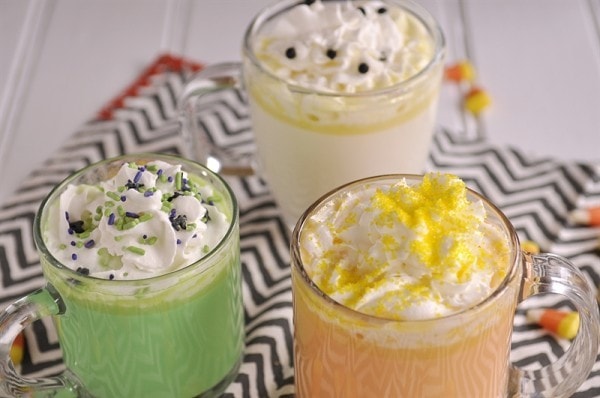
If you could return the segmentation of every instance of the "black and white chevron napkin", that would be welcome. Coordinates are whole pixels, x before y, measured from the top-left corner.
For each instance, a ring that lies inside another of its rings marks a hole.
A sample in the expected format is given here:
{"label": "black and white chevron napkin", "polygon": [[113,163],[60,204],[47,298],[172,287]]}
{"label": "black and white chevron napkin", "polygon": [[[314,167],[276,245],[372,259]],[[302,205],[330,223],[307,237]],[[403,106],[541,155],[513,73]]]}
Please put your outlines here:
{"label": "black and white chevron napkin", "polygon": [[[42,199],[52,187],[74,170],[108,157],[135,152],[163,152],[183,154],[183,144],[178,132],[176,100],[190,71],[200,66],[175,57],[163,56],[137,81],[101,111],[98,117],[82,126],[63,147],[25,180],[14,195],[0,209],[0,308],[41,286],[44,282],[32,238],[33,217]],[[535,241],[546,251],[552,251],[570,258],[596,286],[600,283],[599,229],[570,225],[566,216],[570,210],[592,203],[600,203],[600,165],[559,162],[550,158],[526,156],[517,149],[492,146],[484,140],[464,140],[459,133],[441,129],[436,133],[428,168],[457,174],[499,206],[514,224],[521,238]],[[226,177],[239,199],[246,330],[246,349],[240,373],[225,393],[225,397],[254,397],[259,398],[293,396],[292,319],[291,286],[289,275],[289,233],[265,182],[256,176]],[[530,298],[520,306],[515,320],[512,359],[517,365],[533,368],[548,364],[568,349],[568,342],[559,340],[526,321],[523,311],[536,306],[570,307],[560,295]],[[232,152],[241,153],[252,149],[252,135],[245,102],[238,92],[233,91],[212,97],[202,118],[202,124],[214,142]],[[60,373],[64,368],[57,338],[51,319],[43,319],[26,330],[27,348],[22,370],[28,376],[45,376]],[[600,360],[575,397],[600,397]]]}

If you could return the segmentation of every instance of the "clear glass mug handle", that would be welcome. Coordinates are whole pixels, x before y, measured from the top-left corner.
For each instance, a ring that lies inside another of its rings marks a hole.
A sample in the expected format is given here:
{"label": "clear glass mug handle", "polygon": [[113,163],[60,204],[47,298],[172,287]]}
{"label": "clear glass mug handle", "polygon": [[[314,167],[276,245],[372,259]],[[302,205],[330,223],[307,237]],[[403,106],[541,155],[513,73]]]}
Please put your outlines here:
{"label": "clear glass mug handle", "polygon": [[54,290],[50,284],[16,301],[0,313],[0,396],[21,397],[81,397],[85,395],[76,382],[73,376],[66,373],[50,378],[24,378],[17,373],[10,357],[10,349],[15,338],[29,325],[35,321],[44,317],[54,315],[61,315],[64,311],[61,298]]}
{"label": "clear glass mug handle", "polygon": [[221,63],[207,66],[197,73],[185,84],[183,92],[179,100],[178,108],[182,133],[185,143],[186,156],[200,162],[215,172],[226,175],[249,175],[254,174],[256,168],[253,159],[238,159],[214,143],[206,133],[202,131],[198,123],[198,110],[205,96],[218,91],[230,89],[241,89],[242,63],[232,62],[230,63]]}
{"label": "clear glass mug handle", "polygon": [[600,322],[598,310],[598,305],[593,292],[582,273],[567,260],[559,256],[551,254],[532,255],[524,253],[523,267],[524,271],[520,301],[530,296],[545,293],[552,293],[564,295],[571,301],[579,313],[580,319],[579,329],[568,350],[556,361],[538,370],[524,370],[512,366],[510,373],[509,397],[570,397],[586,379],[596,359],[600,335]]}

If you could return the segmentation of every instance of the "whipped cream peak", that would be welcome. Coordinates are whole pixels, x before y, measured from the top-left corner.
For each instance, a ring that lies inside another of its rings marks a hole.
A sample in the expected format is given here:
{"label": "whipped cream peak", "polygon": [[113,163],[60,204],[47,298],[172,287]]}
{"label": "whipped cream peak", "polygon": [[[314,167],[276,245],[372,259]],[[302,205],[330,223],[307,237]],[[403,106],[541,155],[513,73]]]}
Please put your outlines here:
{"label": "whipped cream peak", "polygon": [[142,279],[159,275],[181,268],[197,261],[217,245],[227,232],[230,221],[217,203],[223,198],[209,183],[198,176],[189,175],[181,166],[157,160],[141,165],[130,163],[123,164],[114,176],[95,185],[88,184],[68,185],[52,208],[44,233],[46,244],[55,257],[65,265],[81,273],[107,279]]}
{"label": "whipped cream peak", "polygon": [[328,92],[352,93],[380,89],[405,81],[425,68],[433,60],[436,49],[432,36],[420,20],[400,7],[380,1],[356,2],[322,2],[318,0],[310,4],[299,4],[264,26],[258,33],[253,49],[257,57],[268,69],[281,78],[296,85]]}
{"label": "whipped cream peak", "polygon": [[302,236],[302,258],[308,273],[320,289],[342,304],[368,314],[393,319],[431,319],[451,314],[473,306],[486,298],[504,278],[508,264],[509,251],[504,233],[496,226],[488,221],[483,202],[468,196],[465,183],[455,175],[426,174],[418,183],[401,180],[391,184],[373,183],[335,196],[306,222]]}

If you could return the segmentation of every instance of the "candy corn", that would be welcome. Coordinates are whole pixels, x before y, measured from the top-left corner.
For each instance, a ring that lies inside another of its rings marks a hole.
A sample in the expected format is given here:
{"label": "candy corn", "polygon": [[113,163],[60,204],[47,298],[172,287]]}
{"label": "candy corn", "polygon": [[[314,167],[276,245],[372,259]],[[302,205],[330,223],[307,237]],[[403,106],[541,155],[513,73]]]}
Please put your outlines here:
{"label": "candy corn", "polygon": [[21,332],[15,339],[11,347],[10,354],[11,359],[14,364],[17,365],[21,363],[23,359],[24,351],[24,337]]}
{"label": "candy corn", "polygon": [[590,226],[600,226],[600,206],[583,209],[576,209],[570,213],[570,218],[573,223]]}
{"label": "candy corn", "polygon": [[462,60],[446,67],[445,72],[445,79],[451,81],[458,83],[465,82],[473,82],[475,77],[475,70],[472,64],[466,60]]}
{"label": "candy corn", "polygon": [[579,325],[579,314],[576,312],[570,312],[551,309],[532,309],[527,312],[527,318],[531,321],[537,323],[545,329],[563,338],[568,339],[574,338],[577,333]]}
{"label": "candy corn", "polygon": [[491,98],[488,93],[481,88],[477,87],[473,87],[466,95],[464,101],[464,105],[466,109],[475,115],[479,114],[485,109],[490,106],[491,102]]}

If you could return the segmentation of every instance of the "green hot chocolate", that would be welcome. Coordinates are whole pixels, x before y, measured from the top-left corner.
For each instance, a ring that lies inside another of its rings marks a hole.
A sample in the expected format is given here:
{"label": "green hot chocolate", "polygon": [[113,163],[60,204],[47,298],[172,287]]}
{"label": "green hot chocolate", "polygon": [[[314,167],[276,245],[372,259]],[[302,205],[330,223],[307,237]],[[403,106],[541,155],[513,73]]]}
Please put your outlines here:
{"label": "green hot chocolate", "polygon": [[243,348],[243,310],[242,306],[238,211],[234,195],[220,178],[195,163],[162,155],[139,155],[105,161],[81,171],[57,187],[43,204],[41,213],[36,221],[35,235],[49,291],[56,293],[61,311],[54,319],[66,366],[79,392],[96,397],[189,397],[218,395],[237,374]]}

